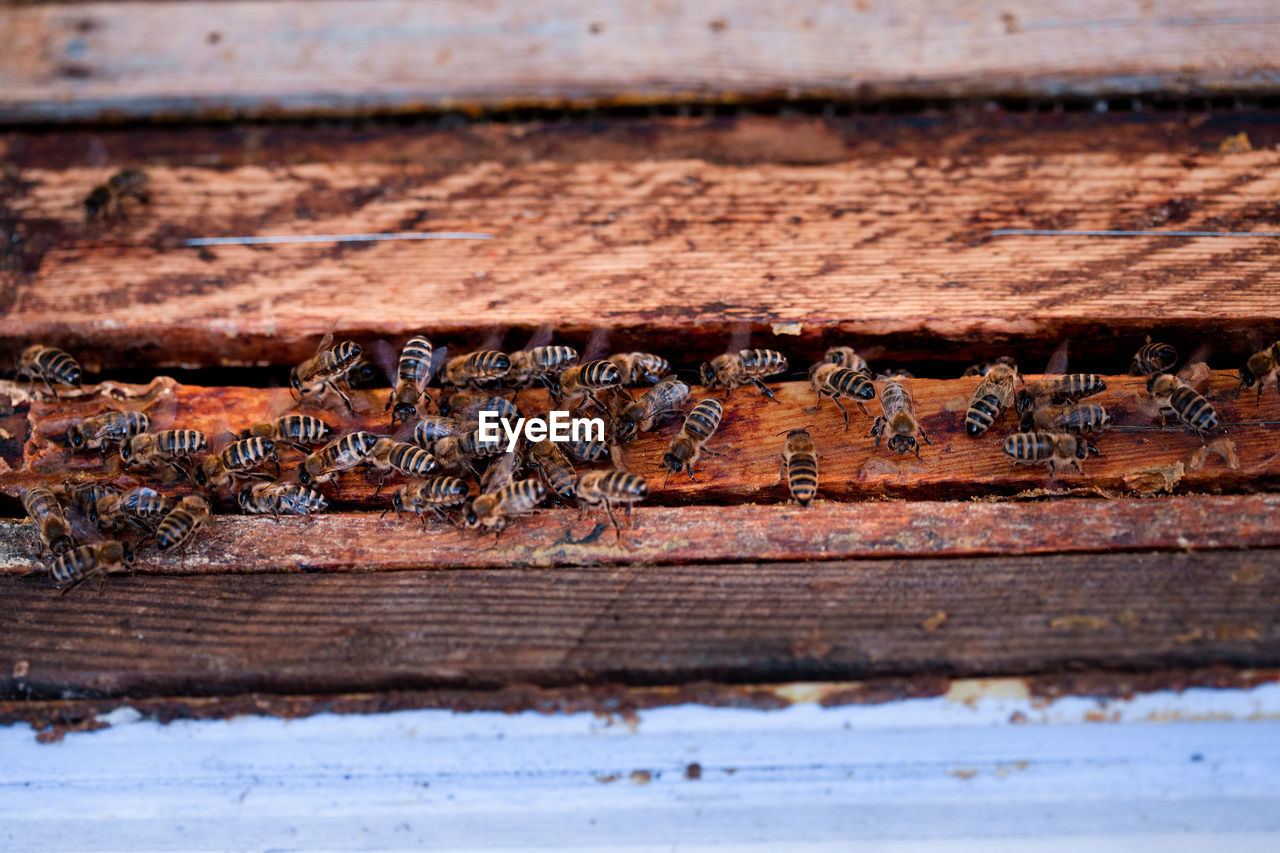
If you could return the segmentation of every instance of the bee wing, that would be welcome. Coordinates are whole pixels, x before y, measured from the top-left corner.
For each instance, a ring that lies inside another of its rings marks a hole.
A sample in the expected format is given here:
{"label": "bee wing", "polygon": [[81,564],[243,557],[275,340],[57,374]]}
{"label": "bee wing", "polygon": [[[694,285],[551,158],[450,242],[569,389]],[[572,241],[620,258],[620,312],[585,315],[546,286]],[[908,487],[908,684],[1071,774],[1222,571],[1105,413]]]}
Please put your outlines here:
{"label": "bee wing", "polygon": [[484,350],[492,350],[503,351],[503,347],[505,336],[504,330],[496,328],[491,328],[485,335],[480,345],[479,349]]}
{"label": "bee wing", "polygon": [[433,349],[431,364],[425,383],[429,384],[433,377],[437,375],[447,361],[449,350],[447,346],[441,346]]}
{"label": "bee wing", "polygon": [[317,355],[330,347],[334,339],[335,333],[337,326],[337,321],[335,320],[319,343],[315,351]]}
{"label": "bee wing", "polygon": [[1055,350],[1047,363],[1043,374],[1047,376],[1054,375],[1062,375],[1066,373],[1068,362],[1068,340],[1063,340]]}
{"label": "bee wing", "polygon": [[734,324],[732,328],[728,347],[726,352],[732,354],[748,348],[750,341],[751,327],[749,323],[745,322],[739,322]]}
{"label": "bee wing", "polygon": [[609,353],[609,335],[606,329],[595,329],[591,333],[583,349],[579,364],[585,364],[591,361],[600,359]]}
{"label": "bee wing", "polygon": [[388,341],[384,339],[377,339],[369,347],[367,351],[371,360],[381,371],[387,380],[389,385],[394,386],[398,378],[399,355]]}
{"label": "bee wing", "polygon": [[1195,364],[1201,362],[1207,363],[1209,357],[1212,353],[1212,346],[1207,343],[1201,343],[1192,352],[1184,364],[1184,368]]}
{"label": "bee wing", "polygon": [[523,349],[529,350],[549,345],[553,337],[553,326],[550,324],[545,324],[540,326],[536,329]]}

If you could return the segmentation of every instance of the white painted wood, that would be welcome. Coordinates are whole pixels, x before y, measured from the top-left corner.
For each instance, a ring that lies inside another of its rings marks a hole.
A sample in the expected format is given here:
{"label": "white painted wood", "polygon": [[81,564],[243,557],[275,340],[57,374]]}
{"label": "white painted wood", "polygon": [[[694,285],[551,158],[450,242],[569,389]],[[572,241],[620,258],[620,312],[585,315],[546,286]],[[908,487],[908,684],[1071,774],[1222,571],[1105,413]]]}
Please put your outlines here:
{"label": "white painted wood", "polygon": [[[110,728],[40,745],[26,725],[0,730],[0,839],[5,850],[115,850],[664,849],[697,850],[727,843],[749,849],[960,850],[968,839],[983,839],[983,850],[1188,850],[1227,846],[1234,851],[1280,849],[1280,686],[1141,695],[1130,701],[1071,698],[1045,704],[1028,699],[1016,682],[960,683],[948,697],[826,709],[806,701],[772,712],[687,705],[642,712],[636,726],[587,714],[559,715],[415,711],[362,716],[321,715],[294,721],[258,717],[156,724],[125,708],[108,715]],[[700,779],[686,778],[692,763],[701,765]]]}

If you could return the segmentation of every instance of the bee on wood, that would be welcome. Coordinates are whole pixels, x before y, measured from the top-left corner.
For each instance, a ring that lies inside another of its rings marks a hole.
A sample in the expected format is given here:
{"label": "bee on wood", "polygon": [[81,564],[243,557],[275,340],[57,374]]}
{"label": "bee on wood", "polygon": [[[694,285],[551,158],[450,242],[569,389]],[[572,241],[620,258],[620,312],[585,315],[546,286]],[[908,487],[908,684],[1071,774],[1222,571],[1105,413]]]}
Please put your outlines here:
{"label": "bee on wood", "polygon": [[483,350],[451,358],[446,362],[442,380],[445,384],[460,388],[466,387],[479,388],[485,383],[504,378],[512,367],[509,356],[502,352],[490,350]]}
{"label": "bee on wood", "polygon": [[453,522],[447,511],[448,508],[460,506],[466,502],[470,494],[470,487],[466,481],[456,477],[441,475],[425,479],[412,481],[401,486],[392,495],[392,508],[399,517],[405,512],[417,513],[425,529],[426,523],[425,512],[429,512],[439,520]]}
{"label": "bee on wood", "polygon": [[424,336],[416,336],[409,339],[402,350],[397,365],[395,384],[390,394],[386,408],[392,410],[392,424],[402,421],[407,422],[418,415],[418,406],[425,400],[430,401],[425,391],[433,373],[433,344]]}
{"label": "bee on wood", "polygon": [[1098,456],[1098,449],[1086,437],[1063,433],[1033,432],[1021,432],[1008,435],[1003,444],[1003,452],[1012,458],[1016,464],[1047,464],[1051,476],[1055,475],[1058,466],[1068,464],[1076,468],[1079,473],[1083,473],[1080,461],[1085,459],[1090,452]]}
{"label": "bee on wood", "polygon": [[1238,373],[1240,384],[1239,393],[1257,383],[1257,402],[1259,406],[1264,388],[1268,382],[1275,381],[1276,387],[1280,392],[1280,340],[1251,355],[1244,366],[1239,369]]}
{"label": "bee on wood", "polygon": [[436,442],[447,437],[454,436],[460,432],[461,426],[457,420],[451,417],[443,416],[425,416],[415,425],[412,435],[412,442],[425,450],[431,450]]}
{"label": "bee on wood", "polygon": [[329,442],[332,431],[329,425],[319,418],[309,415],[289,414],[272,421],[260,423],[241,434],[241,439],[260,438],[287,445],[303,453],[310,452],[310,446]]}
{"label": "bee on wood", "polygon": [[503,443],[501,438],[490,441],[483,440],[477,429],[457,435],[449,436],[435,442],[433,452],[439,469],[452,472],[469,471],[473,473],[472,460],[484,457],[495,456],[503,452]]}
{"label": "bee on wood", "polygon": [[201,431],[184,429],[137,434],[121,445],[120,456],[125,465],[132,468],[155,467],[167,464],[185,478],[191,479],[189,472],[183,467],[183,463],[207,448],[207,437]]}
{"label": "bee on wood", "polygon": [[998,415],[1003,421],[1004,413],[1014,402],[1018,374],[1016,366],[1003,362],[996,362],[991,368],[970,396],[965,418],[966,433],[972,437],[981,436],[989,430]]}
{"label": "bee on wood", "polygon": [[145,188],[149,182],[149,176],[140,169],[128,168],[114,173],[103,183],[93,188],[83,201],[83,205],[87,222],[98,220],[106,220],[124,216],[123,201],[128,197],[147,205],[151,198]]}
{"label": "bee on wood", "polygon": [[1035,431],[1053,433],[1067,432],[1078,435],[1097,435],[1110,427],[1111,418],[1103,406],[1095,404],[1072,404],[1064,406],[1054,406],[1042,405],[1024,412],[1020,426],[1021,432],[1031,432]]}
{"label": "bee on wood", "polygon": [[725,388],[727,396],[736,388],[749,383],[754,384],[763,395],[776,402],[776,395],[763,383],[762,378],[785,372],[789,366],[786,356],[776,350],[764,349],[743,349],[736,353],[726,353],[700,365],[700,374],[702,383],[706,389]]}
{"label": "bee on wood", "polygon": [[606,409],[596,395],[605,389],[619,387],[621,383],[621,375],[618,367],[609,361],[597,360],[571,367],[562,371],[557,382],[552,389],[552,398],[557,405],[563,405],[567,408],[572,408],[581,403],[584,399],[589,400],[601,408]]}
{"label": "bee on wood", "polygon": [[615,442],[622,443],[630,441],[640,432],[651,431],[661,417],[668,413],[677,411],[688,397],[690,392],[689,385],[671,375],[644,392],[641,396],[624,407],[613,424]]}
{"label": "bee on wood", "polygon": [[571,462],[555,443],[546,438],[530,445],[528,459],[530,467],[537,471],[553,492],[561,499],[572,500],[575,496],[577,474]]}
{"label": "bee on wood", "polygon": [[631,507],[648,496],[647,482],[642,476],[623,470],[595,470],[578,475],[576,487],[577,499],[583,508],[604,507],[621,540],[621,529],[613,513],[613,505],[624,506],[625,516],[631,527]]}
{"label": "bee on wood", "polygon": [[480,484],[482,493],[493,492],[514,482],[524,467],[524,454],[518,447],[517,449],[503,453],[494,458],[485,471],[481,479]]}
{"label": "bee on wood", "polygon": [[541,346],[515,352],[510,355],[510,369],[505,379],[512,387],[523,388],[539,382],[550,385],[553,377],[576,364],[579,358],[579,352],[571,346]]}
{"label": "bee on wood", "polygon": [[58,555],[68,551],[75,546],[72,530],[52,490],[43,486],[29,488],[23,495],[23,504],[27,514],[37,529],[42,543],[41,554],[47,548],[51,554]]}
{"label": "bee on wood", "polygon": [[195,470],[195,479],[197,484],[212,491],[220,490],[232,483],[237,476],[265,476],[252,471],[269,460],[278,463],[278,456],[274,440],[258,437],[253,437],[232,442],[218,453],[205,458]]}
{"label": "bee on wood", "polygon": [[28,390],[32,388],[37,380],[42,381],[46,387],[55,397],[59,396],[56,386],[65,386],[75,389],[80,389],[82,374],[81,366],[68,353],[56,348],[36,344],[25,348],[19,356],[16,366],[16,377],[27,379],[29,383]]}
{"label": "bee on wood", "polygon": [[534,478],[517,481],[494,492],[481,494],[467,504],[464,513],[464,522],[468,528],[482,527],[500,533],[509,518],[529,513],[547,497],[546,488],[541,480]]}
{"label": "bee on wood", "polygon": [[1107,387],[1105,380],[1100,376],[1093,374],[1069,374],[1045,379],[1025,384],[1024,388],[1019,391],[1016,398],[1016,411],[1020,415],[1047,402],[1058,404],[1074,402],[1103,392]]}
{"label": "bee on wood", "polygon": [[1203,436],[1217,428],[1219,424],[1219,419],[1215,409],[1203,396],[1182,380],[1173,374],[1155,374],[1148,378],[1147,389],[1153,400],[1158,404],[1163,423],[1166,412],[1173,412],[1182,423],[1194,429]]}
{"label": "bee on wood", "polygon": [[807,429],[801,428],[787,431],[779,479],[785,479],[793,499],[801,506],[808,506],[816,496],[818,488],[818,465],[815,445]]}
{"label": "bee on wood", "polygon": [[1017,366],[1015,360],[1008,356],[1001,356],[993,361],[975,364],[970,366],[961,374],[962,378],[979,377],[986,377],[994,365],[1004,365],[1013,368],[1016,372]]}
{"label": "bee on wood", "polygon": [[663,459],[663,464],[668,470],[668,479],[671,473],[678,473],[683,470],[688,474],[690,481],[694,480],[693,466],[703,452],[714,455],[715,453],[704,447],[705,443],[717,430],[723,415],[723,405],[715,398],[707,398],[698,402],[687,416],[680,432],[673,438]]}
{"label": "bee on wood", "polygon": [[140,486],[125,491],[117,495],[107,495],[99,499],[89,513],[90,521],[102,531],[115,531],[121,529],[127,521],[148,532],[168,514],[174,505],[169,499],[150,487]]}
{"label": "bee on wood", "polygon": [[368,462],[377,471],[382,473],[376,494],[380,493],[387,473],[394,472],[413,478],[420,478],[431,474],[438,466],[432,454],[414,444],[403,442],[387,437],[380,437],[375,443],[368,455]]}
{"label": "bee on wood", "polygon": [[608,443],[597,439],[577,439],[566,443],[569,457],[574,461],[586,463],[600,462],[609,456],[610,450]]}
{"label": "bee on wood", "polygon": [[162,551],[178,550],[184,553],[201,529],[209,523],[211,516],[211,508],[209,503],[204,497],[197,495],[190,495],[181,499],[173,510],[166,515],[160,523],[156,534],[157,546]]}
{"label": "bee on wood", "polygon": [[866,360],[851,347],[845,346],[837,346],[827,349],[824,355],[824,362],[865,375],[870,378],[873,374]]}
{"label": "bee on wood", "polygon": [[242,511],[248,514],[271,514],[278,523],[280,514],[305,515],[324,511],[328,506],[327,498],[310,487],[288,482],[262,482],[254,484],[238,493],[237,501]]}
{"label": "bee on wood", "polygon": [[875,387],[868,375],[828,362],[819,362],[811,367],[809,373],[811,385],[818,394],[818,408],[824,396],[829,396],[842,413],[847,430],[849,426],[849,413],[840,400],[841,396],[848,397],[861,409],[864,415],[871,416],[861,401],[873,399],[875,395]]}
{"label": "bee on wood", "polygon": [[919,424],[915,414],[914,402],[906,386],[895,380],[889,380],[882,386],[880,398],[883,414],[875,420],[870,434],[876,438],[876,447],[886,431],[890,434],[887,443],[888,448],[902,454],[913,452],[920,459],[919,445],[915,437],[917,433],[928,444],[933,444]]}
{"label": "bee on wood", "polygon": [[449,396],[442,398],[440,402],[441,415],[452,417],[457,424],[467,424],[476,423],[481,412],[492,412],[499,418],[506,418],[514,423],[521,416],[515,404],[503,397],[490,394],[465,391],[459,391]]}
{"label": "bee on wood", "polygon": [[655,354],[642,352],[618,353],[606,359],[618,369],[621,385],[627,387],[656,384],[663,377],[671,373],[671,366],[667,360]]}
{"label": "bee on wood", "polygon": [[1132,360],[1130,367],[1130,374],[1138,376],[1149,376],[1169,371],[1176,364],[1178,357],[1177,350],[1171,345],[1152,341],[1151,337],[1147,335],[1145,344],[1137,351]]}
{"label": "bee on wood", "polygon": [[105,541],[99,543],[84,545],[65,552],[56,558],[50,565],[52,577],[62,596],[80,584],[94,577],[103,578],[110,573],[127,569],[134,559],[134,553],[130,544],[117,541]]}
{"label": "bee on wood", "polygon": [[349,396],[342,389],[342,385],[350,386],[347,376],[348,371],[356,364],[362,353],[360,346],[349,339],[332,346],[333,336],[332,329],[321,341],[314,356],[291,370],[290,375],[291,392],[299,402],[308,396],[322,397],[326,391],[331,390],[338,394],[350,412],[355,412]]}
{"label": "bee on wood", "polygon": [[120,489],[110,482],[91,481],[83,483],[75,483],[67,482],[61,488],[61,494],[92,523],[96,525],[97,521],[92,514],[101,499],[111,497],[119,497]]}
{"label": "bee on wood", "polygon": [[298,478],[302,485],[316,485],[330,481],[340,472],[354,468],[369,461],[369,456],[380,437],[368,432],[359,431],[340,436],[306,457],[298,468]]}
{"label": "bee on wood", "polygon": [[129,411],[114,411],[74,421],[67,430],[67,441],[73,448],[93,450],[100,449],[111,444],[121,444],[134,436],[148,431],[150,427],[150,418],[145,413]]}

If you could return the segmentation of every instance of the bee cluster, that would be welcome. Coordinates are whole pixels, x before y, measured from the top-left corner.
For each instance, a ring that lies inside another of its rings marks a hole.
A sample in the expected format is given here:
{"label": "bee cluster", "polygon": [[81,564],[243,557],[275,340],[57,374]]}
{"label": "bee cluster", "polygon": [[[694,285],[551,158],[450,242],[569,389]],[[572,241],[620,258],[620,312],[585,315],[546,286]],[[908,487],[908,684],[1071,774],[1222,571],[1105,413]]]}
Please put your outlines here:
{"label": "bee cluster", "polygon": [[[604,510],[622,539],[614,508],[626,511],[649,495],[647,480],[621,465],[623,446],[688,409],[660,462],[668,474],[683,472],[694,480],[694,468],[725,416],[722,401],[708,395],[688,406],[691,389],[658,354],[635,352],[584,360],[572,346],[538,345],[508,354],[490,348],[451,357],[422,334],[411,338],[386,370],[393,382],[384,411],[389,412],[388,435],[356,430],[337,435],[323,418],[297,411],[244,428],[216,452],[203,432],[179,428],[156,430],[145,412],[111,410],[72,422],[65,439],[74,450],[118,454],[117,469],[173,472],[192,485],[192,493],[177,498],[146,485],[120,490],[111,478],[29,489],[22,499],[37,529],[55,582],[64,591],[89,578],[128,568],[144,545],[180,555],[213,518],[213,508],[224,499],[249,514],[310,515],[329,507],[321,488],[342,472],[360,468],[378,477],[378,495],[388,477],[402,478],[385,511],[500,533],[512,518],[527,514],[546,501]],[[1025,382],[1011,357],[970,368],[965,375],[982,377],[969,398],[962,422],[969,437],[985,435],[1011,408],[1018,416],[1017,430],[1005,438],[1002,450],[1017,464],[1075,467],[1097,449],[1094,440],[1112,425],[1105,407],[1084,401],[1107,388],[1102,376],[1074,373]],[[866,403],[878,398],[881,410],[868,434],[893,452],[920,456],[920,441],[931,444],[916,415],[909,374],[897,370],[875,375],[864,358],[850,347],[833,347],[807,373],[819,402],[831,398],[849,430],[849,400],[871,419]],[[545,385],[549,402],[578,412],[598,412],[608,424],[607,436],[559,443],[546,439],[503,446],[478,428],[482,412],[513,420],[520,418],[520,391]],[[1218,414],[1193,382],[1171,372],[1179,359],[1173,346],[1148,340],[1131,360],[1130,373],[1141,377],[1163,420],[1169,413],[1202,436],[1218,427]],[[291,370],[290,387],[297,407],[324,406],[331,395],[354,412],[348,391],[364,366],[362,348],[353,341],[334,342],[330,332],[310,358]],[[788,358],[774,349],[742,349],[702,363],[699,373],[706,391],[753,386],[768,399],[778,400],[763,380],[788,371]],[[807,428],[785,430],[780,474],[797,504],[808,505],[818,493],[818,451]],[[59,387],[79,387],[82,371],[69,353],[37,344],[21,352],[16,373],[56,395]],[[1239,371],[1240,389],[1280,384],[1280,341],[1252,355]],[[77,517],[97,530],[89,536],[77,535]],[[295,467],[281,464],[281,451],[301,456]]]}

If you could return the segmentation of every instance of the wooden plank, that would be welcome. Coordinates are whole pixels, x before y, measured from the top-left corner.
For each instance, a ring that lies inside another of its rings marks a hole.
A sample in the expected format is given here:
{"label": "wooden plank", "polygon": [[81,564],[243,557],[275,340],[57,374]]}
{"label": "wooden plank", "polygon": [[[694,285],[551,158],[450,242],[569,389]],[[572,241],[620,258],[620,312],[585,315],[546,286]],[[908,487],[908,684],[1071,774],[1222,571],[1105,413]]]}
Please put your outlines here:
{"label": "wooden plank", "polygon": [[1280,661],[1280,553],[1271,550],[1198,553],[1144,553],[937,560],[490,570],[297,576],[279,575],[120,578],[101,593],[52,598],[43,578],[0,577],[7,618],[0,634],[0,659],[14,663],[0,672],[0,696],[32,698],[373,691],[444,686],[494,687],[512,683],[677,683],[703,679],[739,682],[850,679],[910,674],[1017,675],[1085,668],[1128,671],[1227,664],[1240,667],[1275,667]]}
{"label": "wooden plank", "polygon": [[[1280,450],[1275,442],[1280,416],[1280,396],[1269,388],[1261,405],[1251,393],[1235,397],[1239,381],[1227,370],[1212,375],[1210,394],[1223,426],[1206,441],[1174,424],[1161,431],[1139,378],[1108,375],[1108,389],[1090,400],[1106,407],[1116,427],[1096,440],[1101,455],[1082,461],[1083,475],[1068,468],[1051,477],[1045,466],[1016,465],[1002,450],[1005,432],[1015,428],[1016,414],[1008,415],[1008,424],[975,440],[964,433],[965,408],[978,378],[910,381],[921,425],[934,443],[921,445],[921,460],[877,446],[869,433],[872,421],[852,405],[849,430],[831,401],[812,412],[816,397],[806,382],[777,383],[775,404],[751,389],[740,389],[726,400],[723,421],[708,446],[720,454],[699,459],[695,481],[683,474],[667,479],[661,460],[682,420],[678,416],[620,450],[621,463],[650,480],[651,504],[782,502],[790,496],[779,478],[783,431],[809,425],[820,455],[820,498],[845,501],[888,497],[926,499],[1007,496],[1044,490],[1099,496],[1197,491],[1252,491],[1275,488],[1280,481]],[[94,395],[72,400],[36,400],[27,411],[28,423],[6,447],[22,453],[3,461],[13,470],[0,473],[0,491],[13,495],[33,483],[119,474],[118,456],[73,451],[64,437],[71,422],[123,405]],[[157,428],[185,428],[205,431],[217,449],[230,440],[230,434],[294,409],[287,389],[209,388],[161,383],[152,402],[129,405],[149,410]],[[364,428],[379,434],[393,433],[385,409],[386,389],[356,393],[357,417],[332,409],[304,409],[325,417],[338,433]],[[377,476],[352,470],[321,489],[343,506],[387,507],[395,479],[376,498]],[[526,415],[544,414],[549,407],[543,391],[525,391],[517,399]],[[301,452],[281,448],[281,471],[289,476],[301,461]],[[872,401],[868,412],[879,415],[879,402]],[[695,385],[692,401],[706,395]]]}
{"label": "wooden plank", "polygon": [[996,2],[778,3],[765,0],[626,4],[607,8],[583,0],[479,5],[453,0],[424,7],[403,0],[219,2],[9,4],[0,13],[10,40],[0,65],[0,121],[35,121],[166,116],[265,116],[689,101],[727,101],[787,97],[882,98],[999,96],[1094,96],[1152,92],[1275,91],[1279,69],[1272,46],[1280,32],[1280,18],[1266,0],[1219,0],[1208,7],[1183,0],[1154,7],[1136,0],[1080,3],[1030,0],[1012,8]]}
{"label": "wooden plank", "polygon": [[[1125,359],[1154,326],[1186,351],[1205,340],[1232,363],[1279,335],[1275,238],[990,236],[998,228],[1159,229],[1274,232],[1280,167],[1275,151],[1210,155],[1103,151],[958,158],[872,155],[824,165],[720,164],[700,160],[474,163],[443,175],[415,164],[335,163],[228,169],[192,166],[151,168],[154,203],[117,228],[86,228],[78,202],[107,173],[102,168],[23,169],[9,201],[17,269],[0,274],[0,349],[13,354],[34,338],[74,349],[89,369],[295,363],[310,354],[317,336],[335,322],[361,340],[428,329],[448,343],[476,344],[493,329],[508,331],[508,346],[519,346],[537,325],[552,323],[567,341],[580,343],[599,325],[614,330],[613,346],[666,346],[678,335],[692,361],[724,350],[731,323],[752,324],[756,340],[814,356],[837,339],[879,346],[894,360],[964,359],[1013,349],[1022,358],[1043,358],[1063,336],[1087,341],[1090,356]],[[201,237],[380,233],[408,230],[491,232],[495,239],[184,248],[184,240]]]}

